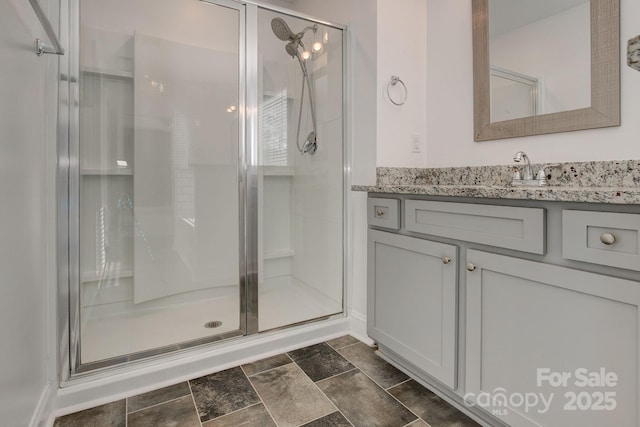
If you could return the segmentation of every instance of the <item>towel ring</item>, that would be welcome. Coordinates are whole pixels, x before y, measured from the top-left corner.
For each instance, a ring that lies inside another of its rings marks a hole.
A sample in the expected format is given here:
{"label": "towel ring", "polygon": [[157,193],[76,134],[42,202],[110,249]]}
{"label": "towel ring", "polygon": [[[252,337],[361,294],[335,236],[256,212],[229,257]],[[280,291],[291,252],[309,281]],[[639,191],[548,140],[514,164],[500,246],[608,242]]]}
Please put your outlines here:
{"label": "towel ring", "polygon": [[[397,76],[392,76],[386,87],[386,93],[388,98],[394,105],[399,106],[403,105],[407,101],[408,92],[407,88],[404,82]],[[397,85],[398,83],[402,86],[404,93],[402,97],[402,100],[398,101],[393,99],[390,92],[390,88]]]}

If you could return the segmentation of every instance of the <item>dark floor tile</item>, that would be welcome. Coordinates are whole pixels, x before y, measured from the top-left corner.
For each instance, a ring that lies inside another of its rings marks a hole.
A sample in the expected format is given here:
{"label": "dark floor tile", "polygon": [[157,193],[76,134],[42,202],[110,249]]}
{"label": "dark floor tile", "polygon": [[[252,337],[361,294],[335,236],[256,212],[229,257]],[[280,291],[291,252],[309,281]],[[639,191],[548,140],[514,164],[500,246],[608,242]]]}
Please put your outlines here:
{"label": "dark floor tile", "polygon": [[254,386],[279,427],[296,427],[334,412],[335,408],[330,402],[296,364],[292,363],[250,377],[250,381]]}
{"label": "dark floor tile", "polygon": [[406,426],[409,427],[432,427],[427,424],[427,423],[420,419],[419,419]]}
{"label": "dark floor tile", "polygon": [[125,400],[115,402],[111,403],[61,417],[55,420],[54,427],[125,427],[126,423],[126,405]]}
{"label": "dark floor tile", "polygon": [[389,392],[426,422],[433,427],[475,427],[480,425],[414,380],[410,380],[388,390]]}
{"label": "dark floor tile", "polygon": [[360,341],[353,337],[349,335],[345,335],[345,336],[330,340],[326,343],[336,350],[338,350],[347,346],[354,344],[361,342]]}
{"label": "dark floor tile", "polygon": [[268,427],[276,427],[276,425],[262,403],[260,403],[207,422],[203,423],[203,427],[230,427],[245,426]]}
{"label": "dark floor tile", "polygon": [[334,350],[327,343],[322,343],[290,352],[288,354],[313,381],[318,381],[345,372],[355,367]]}
{"label": "dark floor tile", "polygon": [[195,379],[190,381],[192,391],[200,418],[202,422],[248,407],[259,402],[258,396],[240,367],[236,367],[231,369]]}
{"label": "dark floor tile", "polygon": [[178,426],[183,427],[200,427],[200,423],[193,400],[192,396],[188,395],[175,400],[141,410],[128,415],[127,427],[174,427]]}
{"label": "dark floor tile", "polygon": [[190,390],[187,382],[178,384],[131,397],[127,399],[127,411],[130,413],[152,406],[185,396],[190,394]]}
{"label": "dark floor tile", "polygon": [[321,418],[306,424],[301,427],[352,427],[352,424],[339,412],[337,411],[333,413]]}
{"label": "dark floor tile", "polygon": [[281,354],[272,357],[256,361],[248,364],[242,365],[243,369],[248,377],[249,376],[293,362],[286,354]]}
{"label": "dark floor tile", "polygon": [[391,387],[409,379],[408,376],[376,355],[374,349],[362,343],[358,343],[337,351],[343,356],[372,379],[379,385],[385,389]]}
{"label": "dark floor tile", "polygon": [[377,426],[392,427],[402,427],[418,418],[403,406],[365,375],[357,369],[317,383],[320,388],[355,427],[373,427]]}

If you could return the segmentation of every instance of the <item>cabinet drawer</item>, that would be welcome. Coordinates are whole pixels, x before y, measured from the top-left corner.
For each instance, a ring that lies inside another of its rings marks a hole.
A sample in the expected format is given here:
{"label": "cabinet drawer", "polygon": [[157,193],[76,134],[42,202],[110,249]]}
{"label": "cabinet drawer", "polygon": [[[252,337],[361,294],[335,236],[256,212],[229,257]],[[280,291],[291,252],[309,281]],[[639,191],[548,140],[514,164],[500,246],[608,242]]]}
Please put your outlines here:
{"label": "cabinet drawer", "polygon": [[410,231],[461,240],[538,254],[545,254],[545,210],[538,208],[526,208],[458,203],[440,202],[413,200],[406,200],[405,205],[405,228]]}
{"label": "cabinet drawer", "polygon": [[563,222],[562,238],[563,258],[640,271],[640,215],[603,212],[593,212],[570,210],[563,210]]}
{"label": "cabinet drawer", "polygon": [[374,226],[387,228],[396,230],[400,228],[400,217],[399,213],[400,209],[400,200],[387,198],[368,198],[367,206],[368,214],[368,224]]}

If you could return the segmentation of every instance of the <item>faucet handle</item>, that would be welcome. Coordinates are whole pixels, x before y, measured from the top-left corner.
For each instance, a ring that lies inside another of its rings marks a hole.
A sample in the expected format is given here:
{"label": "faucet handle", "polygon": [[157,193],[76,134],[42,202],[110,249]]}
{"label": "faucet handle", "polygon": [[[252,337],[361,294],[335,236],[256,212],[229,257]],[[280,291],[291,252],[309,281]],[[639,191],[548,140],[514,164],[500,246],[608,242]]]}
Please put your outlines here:
{"label": "faucet handle", "polygon": [[518,181],[522,179],[521,176],[521,175],[517,167],[513,167],[513,181]]}

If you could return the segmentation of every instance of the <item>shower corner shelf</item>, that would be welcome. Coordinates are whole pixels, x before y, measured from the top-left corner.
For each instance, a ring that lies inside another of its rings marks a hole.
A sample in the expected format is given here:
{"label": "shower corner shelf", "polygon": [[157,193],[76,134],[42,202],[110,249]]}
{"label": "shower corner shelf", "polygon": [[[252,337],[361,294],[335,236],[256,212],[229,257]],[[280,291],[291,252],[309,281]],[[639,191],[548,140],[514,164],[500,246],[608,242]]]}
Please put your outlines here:
{"label": "shower corner shelf", "polygon": [[92,273],[87,272],[81,273],[81,278],[80,282],[83,284],[91,283],[99,281],[109,281],[123,279],[134,278],[133,269],[127,269],[129,270],[113,271],[102,274],[91,272]]}
{"label": "shower corner shelf", "polygon": [[282,249],[264,253],[264,254],[263,258],[266,260],[283,258],[292,257],[295,255],[295,251],[292,249]]}
{"label": "shower corner shelf", "polygon": [[133,176],[133,169],[119,169],[113,168],[115,169],[81,169],[81,175],[86,176]]}
{"label": "shower corner shelf", "polygon": [[262,171],[264,176],[295,176],[295,170],[293,167],[283,166],[262,166]]}
{"label": "shower corner shelf", "polygon": [[86,74],[89,74],[106,77],[128,79],[133,79],[134,77],[133,72],[113,69],[104,69],[93,67],[83,67],[81,71]]}

